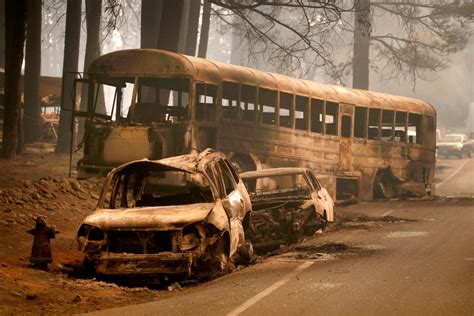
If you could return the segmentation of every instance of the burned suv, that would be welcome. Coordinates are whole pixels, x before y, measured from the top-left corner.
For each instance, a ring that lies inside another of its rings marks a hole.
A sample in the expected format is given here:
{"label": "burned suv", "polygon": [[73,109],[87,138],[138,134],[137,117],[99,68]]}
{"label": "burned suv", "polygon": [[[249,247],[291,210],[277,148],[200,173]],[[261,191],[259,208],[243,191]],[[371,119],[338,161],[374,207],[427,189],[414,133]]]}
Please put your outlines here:
{"label": "burned suv", "polygon": [[96,209],[83,221],[77,236],[79,247],[86,255],[86,263],[94,266],[97,273],[107,275],[190,275],[206,270],[225,271],[235,258],[241,254],[240,250],[245,247],[243,222],[251,208],[249,196],[243,183],[223,154],[208,149],[200,153],[194,153],[153,161],[145,159],[124,164],[111,171],[107,177]]}
{"label": "burned suv", "polygon": [[313,172],[305,168],[273,168],[256,171],[251,171],[240,174],[250,195],[253,209],[249,225],[246,231],[246,236],[252,243],[256,251],[261,252],[268,251],[278,247],[283,244],[289,244],[299,241],[302,237],[314,234],[316,230],[323,227],[325,223],[334,221],[334,202],[328,192],[316,178]]}

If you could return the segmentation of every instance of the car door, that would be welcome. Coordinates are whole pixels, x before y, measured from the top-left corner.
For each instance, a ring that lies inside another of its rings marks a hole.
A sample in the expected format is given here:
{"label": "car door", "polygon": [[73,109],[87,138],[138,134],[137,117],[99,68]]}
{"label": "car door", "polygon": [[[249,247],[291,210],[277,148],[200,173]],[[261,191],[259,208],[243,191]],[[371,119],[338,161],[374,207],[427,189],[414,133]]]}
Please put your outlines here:
{"label": "car door", "polygon": [[231,228],[230,235],[230,255],[232,256],[243,244],[245,240],[243,225],[242,223],[246,213],[246,209],[244,197],[238,187],[238,183],[235,182],[233,174],[224,159],[219,159],[216,165],[219,169],[224,190],[223,205],[229,215],[230,227]]}
{"label": "car door", "polygon": [[222,158],[217,161],[217,166],[221,175],[225,195],[224,199],[227,201],[223,203],[230,213],[229,216],[231,218],[239,218],[241,221],[245,215],[246,211],[245,198],[242,193],[239,189],[239,183],[236,183],[235,179],[230,169],[226,163]]}
{"label": "car door", "polygon": [[326,211],[326,220],[330,222],[334,222],[334,202],[332,198],[326,189],[320,183],[312,172],[308,170],[307,175],[315,190],[312,194],[312,198],[316,201],[317,207],[322,208],[322,212]]}

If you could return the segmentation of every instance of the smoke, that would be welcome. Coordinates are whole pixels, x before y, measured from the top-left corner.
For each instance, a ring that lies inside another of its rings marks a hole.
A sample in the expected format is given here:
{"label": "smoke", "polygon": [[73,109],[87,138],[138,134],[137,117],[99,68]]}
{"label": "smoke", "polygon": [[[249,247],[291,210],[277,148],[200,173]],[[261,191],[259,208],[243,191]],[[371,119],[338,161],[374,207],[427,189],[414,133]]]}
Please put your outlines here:
{"label": "smoke", "polygon": [[430,103],[434,106],[438,114],[438,125],[450,128],[465,126],[469,103],[474,102],[474,38],[471,39],[466,48],[462,51],[451,56],[451,61],[449,65],[446,69],[431,75],[429,79],[425,81],[418,79],[416,83],[416,89],[413,91],[413,82],[407,81],[393,81],[387,82],[383,80],[377,80],[377,75],[371,72],[370,86],[371,90],[421,99]]}

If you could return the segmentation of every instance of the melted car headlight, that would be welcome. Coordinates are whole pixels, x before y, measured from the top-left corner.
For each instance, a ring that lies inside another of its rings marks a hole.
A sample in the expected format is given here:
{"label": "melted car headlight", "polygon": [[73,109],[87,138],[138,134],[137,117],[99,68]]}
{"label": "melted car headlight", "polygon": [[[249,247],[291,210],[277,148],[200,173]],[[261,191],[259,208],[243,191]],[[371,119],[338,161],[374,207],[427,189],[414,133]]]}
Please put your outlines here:
{"label": "melted car headlight", "polygon": [[198,239],[194,233],[189,233],[184,235],[183,236],[179,244],[179,248],[181,251],[185,251],[190,250],[198,246]]}
{"label": "melted car headlight", "polygon": [[101,246],[105,244],[106,240],[105,235],[103,230],[97,227],[89,225],[83,224],[80,228],[77,234],[78,249],[82,251],[89,251],[93,250],[95,251],[99,250]]}

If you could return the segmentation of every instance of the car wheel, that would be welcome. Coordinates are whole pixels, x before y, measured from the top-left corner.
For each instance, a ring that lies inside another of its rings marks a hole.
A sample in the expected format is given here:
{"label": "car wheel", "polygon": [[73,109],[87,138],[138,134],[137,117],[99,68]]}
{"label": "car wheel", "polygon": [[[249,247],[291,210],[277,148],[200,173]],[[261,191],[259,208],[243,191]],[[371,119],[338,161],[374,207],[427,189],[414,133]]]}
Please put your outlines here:
{"label": "car wheel", "polygon": [[213,259],[212,266],[213,274],[223,274],[227,272],[230,268],[229,248],[230,248],[228,235],[224,235],[217,241],[211,247],[211,255]]}
{"label": "car wheel", "polygon": [[250,240],[246,240],[243,244],[238,250],[236,255],[233,259],[234,263],[237,265],[248,265],[254,262],[255,261],[253,245]]}

